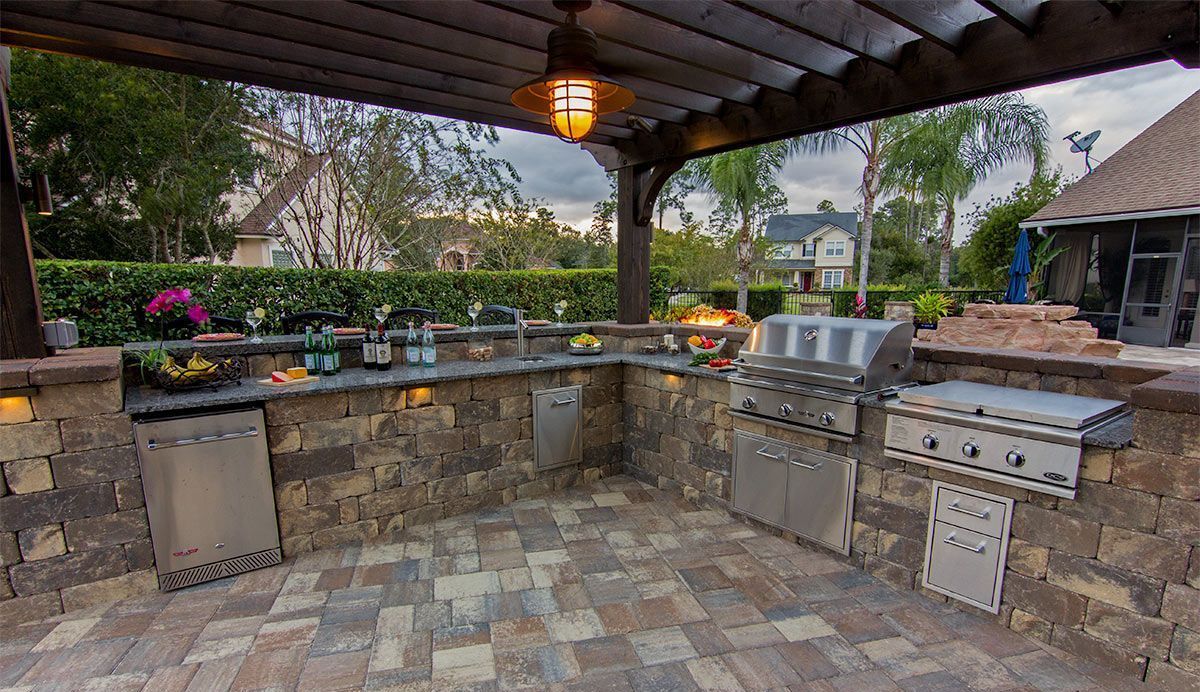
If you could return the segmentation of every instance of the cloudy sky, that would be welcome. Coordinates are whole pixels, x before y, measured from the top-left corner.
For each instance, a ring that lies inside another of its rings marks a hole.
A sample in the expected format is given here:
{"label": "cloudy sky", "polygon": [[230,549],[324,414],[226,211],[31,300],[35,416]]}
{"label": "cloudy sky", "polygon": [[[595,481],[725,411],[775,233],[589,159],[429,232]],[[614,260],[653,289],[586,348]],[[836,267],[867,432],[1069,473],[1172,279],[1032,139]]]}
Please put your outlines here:
{"label": "cloudy sky", "polygon": [[[1171,61],[1024,90],[1025,98],[1046,110],[1051,126],[1051,147],[1053,159],[1070,177],[1084,174],[1083,157],[1069,152],[1069,144],[1061,139],[1076,130],[1087,133],[1097,129],[1104,131],[1093,150],[1094,158],[1102,161],[1200,87],[1200,70],[1186,70]],[[513,162],[524,180],[521,186],[524,195],[544,198],[560,219],[582,230],[590,226],[592,205],[607,196],[609,188],[605,175],[589,154],[553,138],[503,129],[495,153]],[[851,210],[860,200],[857,191],[862,169],[861,157],[845,151],[839,154],[793,159],[782,172],[780,184],[787,195],[790,213],[812,212],[819,201],[829,198],[839,210]],[[1003,195],[1030,174],[1026,166],[1012,166],[989,177],[959,208],[959,220],[977,204],[985,201],[993,194]],[[688,206],[705,219],[712,205],[704,196],[694,195]],[[961,243],[968,229],[960,221],[956,235]],[[671,227],[678,223],[668,215],[664,225]]]}

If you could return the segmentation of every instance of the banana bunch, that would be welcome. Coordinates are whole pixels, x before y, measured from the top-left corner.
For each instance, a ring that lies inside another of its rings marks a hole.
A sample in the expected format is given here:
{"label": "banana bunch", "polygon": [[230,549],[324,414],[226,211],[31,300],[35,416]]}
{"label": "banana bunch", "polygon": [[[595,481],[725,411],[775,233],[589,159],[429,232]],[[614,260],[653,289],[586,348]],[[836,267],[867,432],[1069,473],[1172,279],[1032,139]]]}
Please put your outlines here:
{"label": "banana bunch", "polygon": [[205,380],[213,377],[216,373],[218,365],[207,360],[200,356],[198,352],[194,352],[186,367],[180,366],[172,356],[168,356],[159,368],[173,381]]}

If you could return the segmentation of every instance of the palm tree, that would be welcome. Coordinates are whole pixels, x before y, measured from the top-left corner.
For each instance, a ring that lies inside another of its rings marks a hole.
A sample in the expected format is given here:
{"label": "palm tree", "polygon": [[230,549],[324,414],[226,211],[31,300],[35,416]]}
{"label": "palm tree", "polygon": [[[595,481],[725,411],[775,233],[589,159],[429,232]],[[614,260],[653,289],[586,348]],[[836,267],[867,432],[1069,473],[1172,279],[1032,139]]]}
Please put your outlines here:
{"label": "palm tree", "polygon": [[851,146],[865,158],[860,189],[863,207],[860,234],[858,242],[860,260],[858,295],[865,302],[868,279],[870,253],[873,234],[874,211],[877,197],[884,190],[894,188],[891,180],[884,177],[885,164],[894,148],[907,137],[916,125],[916,119],[911,115],[904,115],[838,128],[800,137],[797,141],[799,150],[814,154],[834,153]]}
{"label": "palm tree", "polygon": [[918,115],[917,127],[892,151],[884,172],[885,177],[900,184],[914,186],[927,199],[935,199],[942,208],[939,283],[948,287],[956,205],[990,174],[1011,163],[1031,163],[1033,176],[1041,171],[1046,163],[1049,126],[1045,112],[1038,106],[1028,103],[1018,94],[1004,94],[930,110]]}
{"label": "palm tree", "polygon": [[720,205],[734,211],[739,224],[736,248],[737,265],[736,280],[738,285],[737,310],[743,312],[747,311],[750,270],[754,247],[753,225],[760,207],[774,199],[780,193],[774,183],[775,177],[796,149],[795,140],[784,140],[745,148],[692,161],[681,171],[681,175],[698,189],[708,193]]}

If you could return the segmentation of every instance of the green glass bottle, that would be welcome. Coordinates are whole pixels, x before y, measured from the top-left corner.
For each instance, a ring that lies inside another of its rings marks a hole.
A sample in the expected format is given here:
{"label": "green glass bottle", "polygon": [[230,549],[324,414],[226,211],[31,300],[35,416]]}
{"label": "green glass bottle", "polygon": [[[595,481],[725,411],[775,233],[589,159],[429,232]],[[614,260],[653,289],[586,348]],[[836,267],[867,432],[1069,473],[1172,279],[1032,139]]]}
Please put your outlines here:
{"label": "green glass bottle", "polygon": [[405,346],[405,360],[407,365],[411,367],[421,365],[421,351],[417,336],[415,331],[413,321],[408,321],[408,329]]}
{"label": "green glass bottle", "polygon": [[433,334],[430,326],[430,322],[426,321],[424,326],[421,343],[421,354],[422,362],[425,367],[434,367],[436,364],[436,349]]}
{"label": "green glass bottle", "polygon": [[304,361],[304,367],[308,370],[310,374],[314,374],[320,369],[319,354],[318,346],[311,326],[305,326],[305,332],[304,349],[303,353]]}
{"label": "green glass bottle", "polygon": [[335,360],[336,346],[333,339],[331,328],[327,328],[322,331],[321,352],[321,374],[327,376],[332,376],[337,373]]}

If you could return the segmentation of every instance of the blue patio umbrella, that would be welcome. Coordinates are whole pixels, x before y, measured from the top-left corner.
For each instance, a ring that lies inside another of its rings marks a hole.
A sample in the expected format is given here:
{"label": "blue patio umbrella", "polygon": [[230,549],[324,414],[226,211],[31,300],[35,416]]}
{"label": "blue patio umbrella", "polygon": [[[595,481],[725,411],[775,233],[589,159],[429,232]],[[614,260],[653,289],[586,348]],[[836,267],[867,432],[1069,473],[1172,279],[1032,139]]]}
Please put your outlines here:
{"label": "blue patio umbrella", "polygon": [[1032,270],[1029,259],[1030,251],[1030,243],[1026,229],[1021,229],[1017,242],[1012,262],[1008,271],[1010,278],[1004,298],[1005,303],[1023,304],[1027,302],[1027,278]]}

